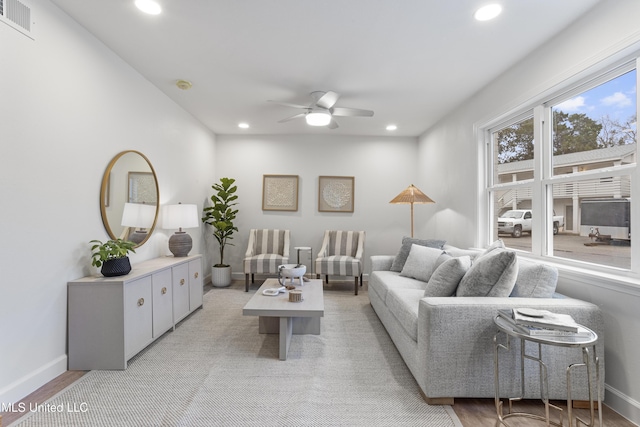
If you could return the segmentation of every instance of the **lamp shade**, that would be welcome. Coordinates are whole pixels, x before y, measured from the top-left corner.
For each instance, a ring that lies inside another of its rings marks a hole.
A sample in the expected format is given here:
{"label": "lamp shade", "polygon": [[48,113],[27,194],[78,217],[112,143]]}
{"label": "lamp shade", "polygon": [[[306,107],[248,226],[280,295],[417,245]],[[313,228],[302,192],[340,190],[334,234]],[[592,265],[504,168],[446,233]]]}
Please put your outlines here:
{"label": "lamp shade", "polygon": [[150,228],[153,224],[156,212],[156,206],[138,203],[125,203],[123,211],[121,226],[129,227]]}
{"label": "lamp shade", "polygon": [[420,190],[412,184],[404,190],[388,203],[395,204],[411,204],[415,203],[419,204],[436,203],[427,196]]}
{"label": "lamp shade", "polygon": [[176,204],[174,205],[164,205],[162,214],[163,212],[162,229],[168,229],[195,228],[199,226],[199,222],[197,206],[194,204]]}

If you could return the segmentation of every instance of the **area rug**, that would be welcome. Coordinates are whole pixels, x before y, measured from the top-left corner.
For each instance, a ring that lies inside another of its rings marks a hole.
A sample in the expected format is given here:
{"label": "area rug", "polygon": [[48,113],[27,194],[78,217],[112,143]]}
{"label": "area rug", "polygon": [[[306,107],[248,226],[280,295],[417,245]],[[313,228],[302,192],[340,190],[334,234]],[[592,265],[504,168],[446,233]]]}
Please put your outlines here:
{"label": "area rug", "polygon": [[26,426],[358,426],[403,426],[462,427],[451,406],[429,406],[420,396],[418,386],[370,305],[366,291],[353,295],[352,287],[335,285],[325,289],[325,315],[321,321],[321,335],[293,335],[287,361],[280,361],[278,355],[278,335],[258,334],[258,318],[242,315],[242,308],[256,290],[245,293],[243,284],[223,289],[212,289],[204,296],[204,306],[131,360],[125,371],[92,371],[48,401],[41,404],[13,425]]}

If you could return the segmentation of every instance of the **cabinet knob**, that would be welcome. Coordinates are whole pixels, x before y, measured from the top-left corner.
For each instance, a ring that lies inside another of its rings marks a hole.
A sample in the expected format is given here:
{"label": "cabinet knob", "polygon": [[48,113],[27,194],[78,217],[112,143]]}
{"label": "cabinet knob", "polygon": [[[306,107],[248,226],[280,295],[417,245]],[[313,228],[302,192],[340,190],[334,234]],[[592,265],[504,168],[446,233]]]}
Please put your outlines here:
{"label": "cabinet knob", "polygon": [[181,286],[185,284],[185,279],[180,279],[180,284]]}
{"label": "cabinet knob", "polygon": [[197,279],[199,275],[199,272],[195,272],[194,274],[194,278],[196,278]]}
{"label": "cabinet knob", "polygon": [[144,305],[144,298],[140,298],[137,303],[137,304],[139,307]]}
{"label": "cabinet knob", "polygon": [[167,293],[167,288],[165,287],[164,286],[161,290],[161,294],[164,295]]}

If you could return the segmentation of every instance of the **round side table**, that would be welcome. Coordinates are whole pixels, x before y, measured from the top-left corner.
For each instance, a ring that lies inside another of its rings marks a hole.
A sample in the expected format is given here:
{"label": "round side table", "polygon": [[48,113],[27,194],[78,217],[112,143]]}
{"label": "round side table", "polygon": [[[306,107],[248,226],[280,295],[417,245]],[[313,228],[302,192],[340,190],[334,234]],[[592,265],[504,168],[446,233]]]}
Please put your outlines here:
{"label": "round side table", "polygon": [[[548,336],[530,335],[521,331],[510,321],[499,315],[493,319],[498,331],[494,336],[495,403],[499,423],[509,425],[504,421],[513,417],[525,417],[545,421],[547,426],[551,425],[562,426],[562,409],[550,403],[548,396],[548,382],[546,366],[543,361],[541,349],[543,345],[578,348],[582,350],[583,362],[570,365],[566,370],[567,380],[567,404],[568,426],[573,427],[571,373],[574,368],[585,365],[587,372],[587,378],[590,414],[589,424],[576,416],[576,427],[581,423],[586,426],[595,426],[592,374],[595,367],[595,387],[596,391],[599,422],[599,426],[602,426],[602,417],[599,358],[596,353],[597,334],[584,326],[588,336],[556,335]],[[500,398],[499,363],[499,349],[510,350],[508,337],[514,337],[520,340],[520,374],[521,396],[508,399],[509,406],[507,414],[503,414],[503,403]],[[525,387],[525,380],[524,363],[525,359],[531,360],[538,363],[540,368],[541,398],[545,406],[545,416],[512,411],[512,402],[523,399]],[[525,347],[526,340],[537,344],[537,355],[526,354]],[[559,423],[549,420],[549,408],[558,409],[561,413]],[[506,344],[498,343],[499,334],[505,334],[508,338]]]}

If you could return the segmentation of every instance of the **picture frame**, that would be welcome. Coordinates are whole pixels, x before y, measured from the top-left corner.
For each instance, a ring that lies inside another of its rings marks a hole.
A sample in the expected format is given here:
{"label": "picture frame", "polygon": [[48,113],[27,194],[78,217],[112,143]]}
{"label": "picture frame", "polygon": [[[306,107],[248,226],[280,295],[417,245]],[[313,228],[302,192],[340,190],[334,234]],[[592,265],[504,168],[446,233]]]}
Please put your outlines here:
{"label": "picture frame", "polygon": [[354,213],[354,200],[355,178],[352,176],[319,176],[318,199],[318,212],[341,212]]}
{"label": "picture frame", "polygon": [[128,179],[127,200],[131,203],[142,203],[146,204],[157,205],[157,194],[154,174],[150,172],[140,172],[128,171]]}
{"label": "picture frame", "polygon": [[298,175],[263,175],[262,208],[263,211],[298,211],[298,183],[299,179]]}

